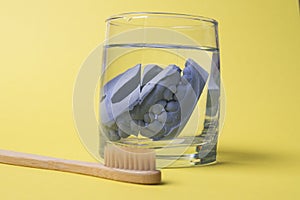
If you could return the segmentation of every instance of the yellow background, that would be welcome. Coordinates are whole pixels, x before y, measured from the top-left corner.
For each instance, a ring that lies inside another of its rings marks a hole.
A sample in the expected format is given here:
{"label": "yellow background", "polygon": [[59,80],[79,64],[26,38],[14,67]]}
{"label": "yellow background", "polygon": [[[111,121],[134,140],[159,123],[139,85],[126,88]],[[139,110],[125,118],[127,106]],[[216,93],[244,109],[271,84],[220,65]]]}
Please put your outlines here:
{"label": "yellow background", "polygon": [[219,20],[222,74],[226,90],[227,100],[225,125],[220,137],[218,164],[206,167],[182,169],[166,169],[162,171],[164,184],[157,186],[146,186],[121,183],[80,175],[10,166],[0,164],[0,200],[42,199],[184,199],[299,199],[300,171],[299,155],[300,151],[299,107],[300,65],[299,57],[300,37],[300,20],[297,0],[259,0],[247,1],[187,0],[183,1],[165,0],[112,0],[106,1],[100,0],[70,1],[47,0],[7,1],[1,0],[0,5],[0,138],[0,148],[78,160],[94,161],[81,144],[76,132],[72,115],[72,95],[73,85],[81,64],[91,50],[104,40],[105,26],[104,20],[111,15],[131,11],[161,11],[185,13],[211,17]]}

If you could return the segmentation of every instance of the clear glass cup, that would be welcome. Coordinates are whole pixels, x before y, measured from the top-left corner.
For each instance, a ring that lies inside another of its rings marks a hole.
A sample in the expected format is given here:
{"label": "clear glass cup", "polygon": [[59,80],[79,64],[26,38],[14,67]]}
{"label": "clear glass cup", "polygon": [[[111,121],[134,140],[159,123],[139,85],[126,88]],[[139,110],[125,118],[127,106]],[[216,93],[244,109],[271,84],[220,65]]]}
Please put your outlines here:
{"label": "clear glass cup", "polygon": [[220,73],[218,35],[218,21],[208,18],[183,14],[165,13],[152,13],[129,13],[113,16],[107,20],[107,32],[103,50],[102,68],[100,80],[99,119],[99,133],[100,137],[99,150],[100,156],[103,157],[106,143],[113,143],[120,146],[155,149],[158,168],[169,167],[184,167],[214,163],[216,160],[220,113]]}

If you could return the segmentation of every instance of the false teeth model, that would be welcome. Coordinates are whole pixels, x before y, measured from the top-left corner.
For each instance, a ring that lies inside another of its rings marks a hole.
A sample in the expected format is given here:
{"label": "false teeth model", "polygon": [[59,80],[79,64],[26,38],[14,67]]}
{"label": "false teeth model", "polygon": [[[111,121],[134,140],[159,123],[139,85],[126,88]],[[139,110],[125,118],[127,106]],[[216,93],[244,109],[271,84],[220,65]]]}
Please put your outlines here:
{"label": "false teeth model", "polygon": [[141,78],[141,65],[139,64],[114,78],[105,84],[100,104],[101,130],[105,133],[109,140],[113,141],[133,135],[137,136],[139,134],[154,140],[169,139],[178,135],[185,126],[193,111],[199,99],[208,78],[208,73],[194,61],[192,59],[188,59],[185,64],[182,77],[181,70],[177,65],[170,65],[163,69],[156,65],[146,65]]}

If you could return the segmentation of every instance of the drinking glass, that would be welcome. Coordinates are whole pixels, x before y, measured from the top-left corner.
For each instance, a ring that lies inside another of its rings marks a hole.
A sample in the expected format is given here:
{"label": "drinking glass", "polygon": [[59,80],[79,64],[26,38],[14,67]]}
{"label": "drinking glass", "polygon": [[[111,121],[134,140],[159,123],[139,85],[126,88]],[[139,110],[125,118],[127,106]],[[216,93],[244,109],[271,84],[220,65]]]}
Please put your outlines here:
{"label": "drinking glass", "polygon": [[99,89],[100,94],[99,103],[99,155],[103,157],[105,147],[109,142],[117,146],[152,149],[156,152],[156,164],[158,168],[169,167],[186,167],[214,163],[216,159],[220,119],[220,76],[218,30],[218,24],[216,20],[204,17],[183,14],[146,12],[148,13],[126,13],[110,17],[106,22],[107,26],[106,38],[103,48],[102,66]]}

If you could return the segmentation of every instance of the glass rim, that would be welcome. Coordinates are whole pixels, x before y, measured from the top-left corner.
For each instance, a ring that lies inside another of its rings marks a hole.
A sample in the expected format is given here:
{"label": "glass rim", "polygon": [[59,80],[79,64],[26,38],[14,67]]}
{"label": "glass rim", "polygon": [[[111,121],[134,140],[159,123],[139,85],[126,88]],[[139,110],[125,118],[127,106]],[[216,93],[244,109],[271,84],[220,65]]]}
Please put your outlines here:
{"label": "glass rim", "polygon": [[213,24],[214,25],[218,25],[218,23],[216,19],[201,16],[188,14],[179,13],[165,12],[126,12],[128,13],[123,13],[111,16],[105,20],[106,23],[121,19],[125,19],[129,17],[130,19],[139,18],[147,18],[153,16],[159,16],[171,18],[177,18],[193,20],[200,21],[208,22]]}

